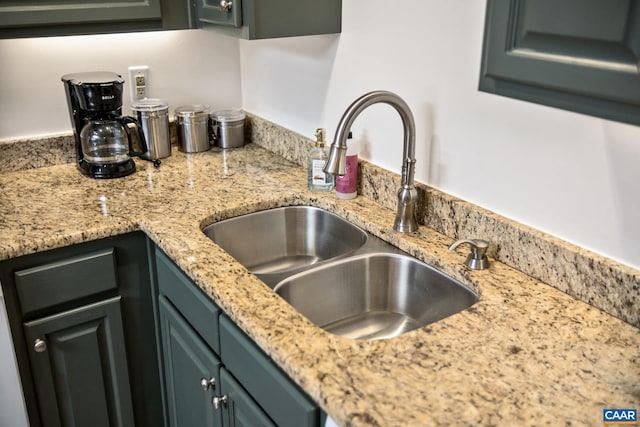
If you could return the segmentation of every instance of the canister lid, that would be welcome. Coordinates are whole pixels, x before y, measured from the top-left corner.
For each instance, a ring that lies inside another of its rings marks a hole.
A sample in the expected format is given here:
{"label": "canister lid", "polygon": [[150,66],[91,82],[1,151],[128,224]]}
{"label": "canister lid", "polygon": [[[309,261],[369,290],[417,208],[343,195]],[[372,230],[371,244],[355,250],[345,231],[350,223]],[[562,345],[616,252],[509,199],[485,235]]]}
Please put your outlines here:
{"label": "canister lid", "polygon": [[210,106],[208,105],[192,104],[194,105],[184,105],[176,108],[175,112],[176,116],[183,117],[189,117],[198,116],[204,114],[209,115],[210,111]]}
{"label": "canister lid", "polygon": [[131,103],[131,109],[135,111],[139,111],[148,112],[157,111],[168,110],[168,103],[164,100],[156,98],[147,98],[138,100]]}
{"label": "canister lid", "polygon": [[224,110],[220,110],[214,111],[211,115],[212,119],[218,122],[224,123],[229,122],[235,122],[243,120],[247,117],[244,111],[239,109],[226,109]]}

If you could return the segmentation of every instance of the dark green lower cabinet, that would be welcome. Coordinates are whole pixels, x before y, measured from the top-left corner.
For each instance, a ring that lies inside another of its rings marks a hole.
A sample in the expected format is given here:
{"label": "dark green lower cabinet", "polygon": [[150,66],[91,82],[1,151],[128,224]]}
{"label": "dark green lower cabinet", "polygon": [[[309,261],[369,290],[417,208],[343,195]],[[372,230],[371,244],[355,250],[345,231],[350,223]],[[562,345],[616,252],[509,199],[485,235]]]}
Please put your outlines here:
{"label": "dark green lower cabinet", "polygon": [[110,299],[29,322],[24,325],[27,342],[33,343],[34,347],[29,353],[43,426],[134,426],[134,421],[119,296]]}
{"label": "dark green lower cabinet", "polygon": [[30,427],[86,426],[97,427],[221,427],[242,426],[319,427],[323,421],[320,409],[220,308],[140,231],[7,260],[0,262],[0,279],[29,419]]}
{"label": "dark green lower cabinet", "polygon": [[218,427],[223,425],[220,411],[213,410],[212,400],[216,395],[216,386],[215,382],[218,378],[221,364],[218,358],[164,296],[159,296],[159,317],[161,326],[162,344],[162,349],[167,396],[168,421],[170,426],[209,427]]}
{"label": "dark green lower cabinet", "polygon": [[249,427],[270,426],[274,425],[252,398],[222,366],[220,360],[210,348],[164,296],[159,295],[159,315],[161,328],[169,426],[175,427],[185,426],[196,427],[245,426]]}
{"label": "dark green lower cabinet", "polygon": [[149,269],[149,242],[144,233],[136,232],[43,252],[32,254],[0,262],[0,279],[24,394],[30,426],[92,426],[126,427],[162,426],[164,422],[155,312],[156,294],[153,290]]}
{"label": "dark green lower cabinet", "polygon": [[[161,325],[162,352],[169,424],[173,427],[216,426],[221,422],[224,427],[259,427],[263,426],[300,427],[318,427],[321,423],[321,411],[313,401],[252,341],[226,316],[220,313],[220,309],[160,250],[155,250],[156,273],[159,292],[159,317]],[[201,388],[201,382],[205,385],[210,384],[206,391]]]}

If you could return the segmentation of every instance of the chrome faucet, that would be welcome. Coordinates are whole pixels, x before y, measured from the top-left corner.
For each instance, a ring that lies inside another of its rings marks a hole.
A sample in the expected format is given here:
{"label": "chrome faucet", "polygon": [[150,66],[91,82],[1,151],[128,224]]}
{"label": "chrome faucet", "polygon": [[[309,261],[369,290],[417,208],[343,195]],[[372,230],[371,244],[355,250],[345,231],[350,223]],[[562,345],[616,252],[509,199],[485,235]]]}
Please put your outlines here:
{"label": "chrome faucet", "polygon": [[351,126],[359,114],[372,104],[383,103],[391,105],[400,114],[404,129],[403,157],[401,187],[398,192],[398,203],[396,216],[393,227],[397,231],[405,233],[416,231],[418,227],[416,217],[417,191],[414,185],[415,161],[415,125],[413,115],[408,105],[396,94],[386,91],[373,91],[360,97],[349,106],[343,115],[338,125],[331,148],[329,157],[323,169],[327,173],[341,176],[345,175],[346,163],[347,139]]}

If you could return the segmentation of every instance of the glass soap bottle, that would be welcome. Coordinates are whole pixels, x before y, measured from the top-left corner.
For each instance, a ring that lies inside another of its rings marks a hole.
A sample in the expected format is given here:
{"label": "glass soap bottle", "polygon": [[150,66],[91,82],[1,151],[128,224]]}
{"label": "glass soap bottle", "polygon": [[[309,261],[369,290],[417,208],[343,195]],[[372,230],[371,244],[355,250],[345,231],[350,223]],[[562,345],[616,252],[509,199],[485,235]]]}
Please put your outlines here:
{"label": "glass soap bottle", "polygon": [[328,154],[325,149],[325,140],[326,130],[322,128],[318,128],[315,133],[316,139],[315,147],[309,151],[308,162],[308,189],[315,192],[330,192],[334,187],[334,179],[333,175],[324,172],[323,169],[328,158]]}

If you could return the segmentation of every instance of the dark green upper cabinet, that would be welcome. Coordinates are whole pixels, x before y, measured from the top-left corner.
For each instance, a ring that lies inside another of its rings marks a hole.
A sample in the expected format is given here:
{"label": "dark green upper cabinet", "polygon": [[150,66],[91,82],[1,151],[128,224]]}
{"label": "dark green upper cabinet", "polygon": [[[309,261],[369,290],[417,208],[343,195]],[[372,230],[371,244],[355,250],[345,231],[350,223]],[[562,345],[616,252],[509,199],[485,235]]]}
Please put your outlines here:
{"label": "dark green upper cabinet", "polygon": [[198,27],[250,40],[260,39],[338,33],[341,33],[341,22],[342,0],[233,0],[229,1],[211,0],[196,0],[196,8]]}
{"label": "dark green upper cabinet", "polygon": [[15,38],[108,33],[193,28],[195,23],[189,0],[56,0],[1,0],[0,5],[0,38]]}
{"label": "dark green upper cabinet", "polygon": [[640,0],[487,0],[487,7],[479,89],[483,91],[640,126]]}
{"label": "dark green upper cabinet", "polygon": [[0,39],[15,38],[109,33],[200,28],[247,39],[260,39],[336,33],[341,33],[341,22],[342,0],[130,0],[0,0]]}

